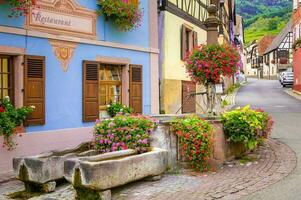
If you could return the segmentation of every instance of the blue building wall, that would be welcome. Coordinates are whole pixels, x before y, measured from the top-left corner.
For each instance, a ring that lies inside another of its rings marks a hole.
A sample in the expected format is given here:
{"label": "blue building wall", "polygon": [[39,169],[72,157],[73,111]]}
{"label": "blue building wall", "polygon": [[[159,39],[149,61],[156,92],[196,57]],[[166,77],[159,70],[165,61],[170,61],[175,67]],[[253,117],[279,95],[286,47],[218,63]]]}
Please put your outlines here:
{"label": "blue building wall", "polygon": [[[41,131],[89,126],[93,126],[93,123],[82,123],[82,64],[83,60],[95,60],[96,56],[103,56],[129,58],[133,64],[139,64],[143,65],[143,112],[149,115],[151,111],[150,92],[150,54],[146,52],[114,48],[84,44],[79,44],[75,50],[67,72],[63,72],[61,65],[54,54],[48,39],[10,34],[0,33],[0,45],[7,46],[11,46],[25,48],[27,55],[46,56],[46,86],[45,90],[46,94],[46,124],[42,126],[27,127],[27,132],[37,131]],[[129,32],[121,32],[109,21],[105,21],[102,16],[98,17],[97,24],[97,37],[99,40],[145,47],[149,47],[148,0],[142,0],[141,5],[144,11],[143,18],[143,24],[139,29]],[[24,24],[24,18],[22,17],[15,19],[8,18],[8,6],[0,6],[0,25],[13,27],[22,28]],[[96,0],[78,0],[79,4],[90,9],[96,9]]]}

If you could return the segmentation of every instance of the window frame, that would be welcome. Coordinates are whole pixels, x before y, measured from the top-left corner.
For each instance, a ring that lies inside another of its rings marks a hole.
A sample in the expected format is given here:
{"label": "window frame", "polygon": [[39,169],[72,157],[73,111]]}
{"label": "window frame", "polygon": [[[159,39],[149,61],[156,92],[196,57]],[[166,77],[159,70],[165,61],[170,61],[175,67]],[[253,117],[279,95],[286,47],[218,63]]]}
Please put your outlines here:
{"label": "window frame", "polygon": [[[122,91],[123,84],[122,73],[123,69],[122,65],[106,63],[99,63],[99,68],[98,66],[99,74],[100,77],[100,73],[101,67],[108,68],[111,66],[118,67],[121,69],[120,80],[100,80],[102,79],[98,78],[98,84],[99,92],[98,90],[99,106],[99,111],[103,111],[107,109],[107,105],[110,105],[108,104],[104,105],[100,105],[100,87],[104,85],[105,85],[106,89],[106,93],[105,98],[106,98],[106,102],[109,102],[111,96],[109,93],[109,87],[112,86],[120,86],[120,94],[118,95],[120,100],[119,99],[119,103],[122,103],[123,99],[122,100],[123,89]],[[106,71],[105,69],[105,74],[107,74]]]}
{"label": "window frame", "polygon": [[[3,96],[4,86],[3,88],[4,82],[3,74],[7,74],[9,78],[10,81],[9,86],[8,88],[4,88],[8,90],[8,96],[10,97],[10,101],[14,104],[15,90],[15,86],[14,81],[15,77],[14,73],[15,73],[13,62],[13,57],[8,55],[4,55],[0,54],[0,74],[2,83],[0,88],[2,96],[2,98],[0,94],[0,100],[6,96]],[[10,71],[11,72],[4,73],[3,70],[2,65],[3,59],[7,59],[8,61],[8,68]]]}

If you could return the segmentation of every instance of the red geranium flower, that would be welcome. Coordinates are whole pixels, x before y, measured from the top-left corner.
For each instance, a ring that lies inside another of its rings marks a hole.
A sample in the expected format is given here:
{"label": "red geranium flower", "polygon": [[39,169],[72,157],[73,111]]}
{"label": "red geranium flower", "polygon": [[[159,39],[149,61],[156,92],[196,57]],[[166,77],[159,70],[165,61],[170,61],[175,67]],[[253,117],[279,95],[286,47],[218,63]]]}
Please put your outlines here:
{"label": "red geranium flower", "polygon": [[5,108],[2,106],[0,106],[0,113],[1,113],[5,112]]}

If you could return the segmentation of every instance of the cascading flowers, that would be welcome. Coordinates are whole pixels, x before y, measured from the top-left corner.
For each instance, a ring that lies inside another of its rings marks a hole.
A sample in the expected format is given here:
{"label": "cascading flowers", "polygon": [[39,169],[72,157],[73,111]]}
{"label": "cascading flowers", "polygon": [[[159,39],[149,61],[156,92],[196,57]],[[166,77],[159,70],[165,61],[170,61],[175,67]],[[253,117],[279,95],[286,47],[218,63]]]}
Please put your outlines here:
{"label": "cascading flowers", "polygon": [[128,31],[139,28],[141,26],[143,11],[138,7],[140,6],[129,2],[128,0],[99,0],[98,4],[100,8],[98,12],[99,15],[103,14],[105,18],[110,19],[112,19],[113,23],[122,31]]}
{"label": "cascading flowers", "polygon": [[192,53],[188,53],[188,54],[185,60],[187,70],[190,76],[194,82],[201,84],[206,84],[210,83],[215,84],[220,83],[221,75],[230,77],[236,73],[240,60],[240,56],[236,48],[228,45],[201,45],[194,49]]}
{"label": "cascading flowers", "polygon": [[190,115],[192,116],[187,116],[179,119],[175,119],[172,124],[172,127],[178,137],[181,148],[181,155],[188,160],[192,167],[202,172],[207,171],[210,169],[208,162],[212,153],[213,143],[213,128],[210,124],[199,117],[195,115]]}
{"label": "cascading flowers", "polygon": [[37,2],[37,0],[4,0],[4,2],[8,2],[8,3],[11,7],[11,15],[10,13],[9,17],[17,17],[25,15],[27,15],[29,12],[30,7],[35,6]]}

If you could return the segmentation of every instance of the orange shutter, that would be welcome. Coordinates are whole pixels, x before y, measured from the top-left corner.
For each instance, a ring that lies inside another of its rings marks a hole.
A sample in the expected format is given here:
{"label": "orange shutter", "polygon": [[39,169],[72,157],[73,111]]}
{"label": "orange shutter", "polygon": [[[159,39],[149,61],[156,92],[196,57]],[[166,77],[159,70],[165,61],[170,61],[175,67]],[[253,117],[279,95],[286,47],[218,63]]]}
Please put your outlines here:
{"label": "orange shutter", "polygon": [[99,83],[98,79],[99,65],[97,62],[84,61],[83,66],[83,121],[86,122],[93,122],[97,119],[99,118],[99,102],[98,87]]}
{"label": "orange shutter", "polygon": [[142,66],[140,65],[130,65],[130,106],[134,111],[136,113],[142,113],[142,100],[143,96],[142,87]]}
{"label": "orange shutter", "polygon": [[35,56],[25,56],[24,81],[24,102],[25,106],[36,106],[32,114],[26,119],[25,125],[45,125],[45,57]]}

